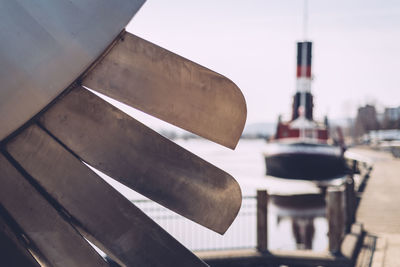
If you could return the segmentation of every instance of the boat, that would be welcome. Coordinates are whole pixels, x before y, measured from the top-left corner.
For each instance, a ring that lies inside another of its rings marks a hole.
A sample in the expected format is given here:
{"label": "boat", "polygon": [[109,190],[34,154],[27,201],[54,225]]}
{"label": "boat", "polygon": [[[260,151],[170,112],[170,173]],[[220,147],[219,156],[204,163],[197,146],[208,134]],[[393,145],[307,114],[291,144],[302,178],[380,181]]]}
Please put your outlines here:
{"label": "boat", "polygon": [[273,139],[267,145],[264,155],[266,166],[266,174],[269,176],[291,179],[316,180],[336,179],[344,176],[347,172],[347,166],[343,155],[345,149],[342,135],[340,129],[336,128],[336,139],[331,138],[330,134],[331,130],[327,118],[322,122],[315,121],[313,117],[313,96],[311,92],[311,87],[312,77],[311,70],[312,48],[312,42],[308,41],[297,42],[297,90],[293,98],[292,116],[290,121],[284,122],[279,117],[276,133]]}

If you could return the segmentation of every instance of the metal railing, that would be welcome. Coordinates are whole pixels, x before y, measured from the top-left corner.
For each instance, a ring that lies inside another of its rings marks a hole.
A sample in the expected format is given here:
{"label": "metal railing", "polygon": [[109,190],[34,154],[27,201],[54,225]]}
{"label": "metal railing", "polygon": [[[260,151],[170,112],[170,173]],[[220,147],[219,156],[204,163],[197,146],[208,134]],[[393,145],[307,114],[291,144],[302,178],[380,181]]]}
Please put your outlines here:
{"label": "metal railing", "polygon": [[243,197],[242,205],[236,219],[227,231],[223,236],[191,221],[177,214],[150,200],[134,200],[133,203],[186,247],[192,251],[213,250],[243,249],[248,248],[255,248],[257,244],[256,228],[257,218],[257,199],[253,196]]}

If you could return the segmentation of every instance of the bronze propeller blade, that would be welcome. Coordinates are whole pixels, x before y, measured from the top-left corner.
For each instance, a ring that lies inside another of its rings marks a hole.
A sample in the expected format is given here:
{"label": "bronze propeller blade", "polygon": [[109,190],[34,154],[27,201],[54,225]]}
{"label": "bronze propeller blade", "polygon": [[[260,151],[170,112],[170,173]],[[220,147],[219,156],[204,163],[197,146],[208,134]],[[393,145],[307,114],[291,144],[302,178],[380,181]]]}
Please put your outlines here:
{"label": "bronze propeller blade", "polygon": [[108,266],[105,262],[72,226],[65,221],[60,215],[32,185],[9,163],[4,156],[0,154],[0,200],[3,206],[33,243],[39,259],[45,266],[58,266],[62,267],[81,266]]}
{"label": "bronze propeller blade", "polygon": [[123,266],[206,266],[203,262],[183,246],[118,192],[110,186],[55,140],[37,126],[33,124],[7,144],[7,149],[10,154],[38,183],[56,201],[67,210],[72,222],[84,236]]}
{"label": "bronze propeller blade", "polygon": [[28,251],[25,245],[17,238],[15,234],[5,222],[1,216],[0,219],[0,238],[1,264],[4,266],[13,266],[36,267],[40,267],[40,265],[32,256]]}
{"label": "bronze propeller blade", "polygon": [[78,87],[66,94],[39,118],[40,124],[77,155],[82,160],[136,191],[180,214],[219,233],[225,232],[236,216],[241,204],[241,193],[240,188],[236,181],[228,174],[165,138],[103,100],[94,94],[83,88]]}
{"label": "bronze propeller blade", "polygon": [[231,148],[235,147],[242,133],[246,118],[246,106],[244,98],[240,90],[233,82],[219,74],[127,32],[124,32],[117,40],[107,53],[98,62],[82,81],[83,85],[102,93],[108,96],[170,123],[218,143]]}

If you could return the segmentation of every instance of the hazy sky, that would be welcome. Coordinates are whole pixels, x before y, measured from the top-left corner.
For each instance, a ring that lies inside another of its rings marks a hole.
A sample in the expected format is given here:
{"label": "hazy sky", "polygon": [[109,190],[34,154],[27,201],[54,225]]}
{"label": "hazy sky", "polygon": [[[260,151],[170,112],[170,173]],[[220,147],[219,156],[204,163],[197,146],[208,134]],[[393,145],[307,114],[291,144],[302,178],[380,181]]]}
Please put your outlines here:
{"label": "hazy sky", "polygon": [[[303,39],[303,0],[250,0],[246,1],[230,0],[204,0],[200,1],[176,0],[148,0],[128,26],[128,31],[209,68],[230,78],[240,87],[246,98],[248,110],[248,123],[261,122],[274,122],[279,114],[289,115],[292,95],[295,91],[295,42]],[[312,87],[315,98],[315,116],[321,118],[326,114],[331,118],[341,118],[354,115],[358,106],[372,101],[379,106],[400,106],[400,1],[342,0],[331,1],[323,0],[309,0],[308,38],[313,42],[313,73],[315,77]]]}

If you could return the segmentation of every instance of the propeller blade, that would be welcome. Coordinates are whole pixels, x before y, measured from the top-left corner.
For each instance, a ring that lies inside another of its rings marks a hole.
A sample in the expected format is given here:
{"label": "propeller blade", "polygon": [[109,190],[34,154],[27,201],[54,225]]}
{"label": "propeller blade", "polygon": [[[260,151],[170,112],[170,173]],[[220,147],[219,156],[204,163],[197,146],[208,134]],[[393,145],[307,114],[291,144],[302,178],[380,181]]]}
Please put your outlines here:
{"label": "propeller blade", "polygon": [[36,267],[40,267],[39,263],[36,261],[28,251],[24,244],[18,239],[14,233],[7,224],[1,216],[0,218],[0,243],[1,259],[0,259],[2,266],[13,266]]}
{"label": "propeller blade", "polygon": [[246,106],[244,98],[239,88],[231,81],[225,77],[171,52],[125,31],[117,40],[112,48],[105,55],[88,73],[82,80],[83,85],[140,110],[177,126],[230,148],[235,147],[242,133],[246,118]]}
{"label": "propeller blade", "polygon": [[130,202],[98,176],[67,150],[38,126],[34,125],[26,129],[7,144],[6,147],[11,156],[65,209],[72,218],[73,223],[87,239],[105,252],[120,264],[124,266],[207,266],[203,262],[183,246]]}
{"label": "propeller blade", "polygon": [[24,233],[32,242],[34,246],[33,250],[38,253],[38,258],[47,266],[63,266],[67,267],[76,266],[102,266],[107,267],[106,263],[71,225],[65,221],[60,215],[32,185],[8,162],[4,156],[0,154],[0,201],[5,210],[10,214]]}
{"label": "propeller blade", "polygon": [[202,225],[223,234],[228,228],[238,213],[241,203],[241,193],[240,188],[236,181],[228,174],[186,150],[160,135],[87,90],[78,86],[64,96],[39,118],[40,124],[85,162],[145,196],[186,217]]}

